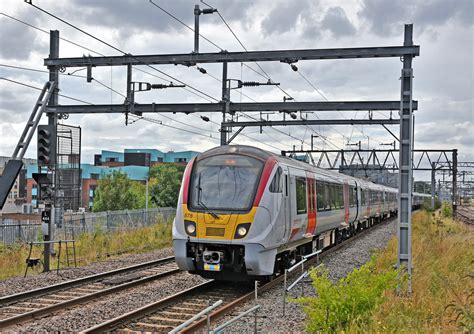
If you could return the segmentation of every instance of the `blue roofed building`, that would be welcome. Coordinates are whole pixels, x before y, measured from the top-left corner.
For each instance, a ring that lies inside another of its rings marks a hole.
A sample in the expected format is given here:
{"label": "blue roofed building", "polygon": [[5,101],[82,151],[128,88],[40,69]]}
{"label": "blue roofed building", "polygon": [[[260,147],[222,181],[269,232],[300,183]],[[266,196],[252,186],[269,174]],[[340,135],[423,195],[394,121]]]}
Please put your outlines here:
{"label": "blue roofed building", "polygon": [[[94,164],[81,164],[81,197],[82,207],[89,211],[92,207],[97,181],[107,175],[116,171],[127,174],[128,179],[139,182],[143,182],[147,179],[150,167],[166,163],[181,164],[186,164],[200,152],[193,151],[180,151],[178,152],[170,151],[166,153],[156,149],[125,149],[124,152],[120,152],[107,150],[102,150],[100,154],[94,155]],[[38,172],[38,166],[35,164],[28,166],[26,174],[27,184],[27,202],[36,205],[37,203],[38,191],[36,183],[32,178],[32,174]]]}

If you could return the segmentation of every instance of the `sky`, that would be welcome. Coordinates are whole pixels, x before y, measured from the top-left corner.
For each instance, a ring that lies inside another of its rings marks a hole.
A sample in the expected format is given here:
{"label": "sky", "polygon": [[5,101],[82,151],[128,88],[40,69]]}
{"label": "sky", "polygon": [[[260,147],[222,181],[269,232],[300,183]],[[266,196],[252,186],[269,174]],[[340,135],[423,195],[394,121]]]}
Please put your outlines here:
{"label": "sky", "polygon": [[[248,50],[269,50],[402,45],[404,23],[414,23],[414,44],[420,45],[420,56],[413,60],[414,76],[413,97],[420,102],[415,115],[415,149],[458,149],[460,161],[474,161],[474,133],[473,88],[474,0],[434,0],[412,1],[374,0],[289,1],[261,0],[226,1],[208,0],[208,4],[216,8]],[[81,46],[60,40],[60,57],[80,57],[84,55],[120,55],[117,51],[49,16],[21,0],[1,0],[0,8],[0,155],[11,155],[40,91],[5,80],[12,80],[42,88],[49,74],[8,67],[13,66],[46,71],[43,62],[49,52],[49,30],[59,30],[61,37]],[[251,69],[238,63],[229,64],[229,78],[263,82],[269,77],[280,84],[281,91],[275,85],[232,90],[231,97],[232,102],[259,102],[282,101],[286,92],[297,101],[398,100],[400,96],[400,71],[403,64],[396,58],[379,59],[331,60],[299,61],[297,73],[288,64],[275,62],[249,63]],[[34,4],[129,54],[190,53],[193,49],[193,32],[146,0],[69,0],[65,1],[33,0]],[[64,123],[82,127],[82,161],[92,163],[94,154],[103,150],[122,150],[126,148],[155,148],[164,151],[194,150],[202,151],[219,145],[219,126],[222,116],[216,113],[210,116],[212,122],[205,122],[197,115],[145,114],[150,119],[161,121],[164,125],[142,119],[126,127],[124,114],[71,115]],[[315,141],[316,148],[331,149],[352,148],[346,144],[361,141],[363,148],[387,148],[381,144],[393,142],[393,137],[380,125],[360,126],[328,126],[264,128],[261,134],[258,128],[247,128],[235,139],[235,143],[253,145],[275,152],[296,147],[310,148],[311,134],[320,136]],[[159,69],[186,83],[189,90],[177,88],[136,93],[137,103],[212,102],[220,101],[222,67],[218,64],[205,64],[206,74],[202,74],[194,67],[160,65]],[[82,68],[73,76],[67,75],[77,68],[68,68],[60,78],[60,93],[93,104],[120,104],[124,102],[126,67],[101,67],[93,70],[94,81],[87,84]],[[216,13],[201,16],[200,33],[226,51],[243,51],[242,47]],[[194,5],[206,6],[198,1],[182,0],[152,0],[189,26],[194,24]],[[139,66],[134,70],[134,81],[154,83],[168,83],[172,80],[150,68]],[[302,115],[311,119],[368,118],[368,112],[321,112]],[[218,48],[201,38],[200,52],[219,52]],[[34,138],[26,157],[36,157],[36,143]],[[82,104],[60,96],[59,104]],[[193,94],[189,86],[197,88],[208,95]],[[281,113],[263,116],[276,120],[282,119]],[[398,126],[390,126],[391,130],[398,134]]]}

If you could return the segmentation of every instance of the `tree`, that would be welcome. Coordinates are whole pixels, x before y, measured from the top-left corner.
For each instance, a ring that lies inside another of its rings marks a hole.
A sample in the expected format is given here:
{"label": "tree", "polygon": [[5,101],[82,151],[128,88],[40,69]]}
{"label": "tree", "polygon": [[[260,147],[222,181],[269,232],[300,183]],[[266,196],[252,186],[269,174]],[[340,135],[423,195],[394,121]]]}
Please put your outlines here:
{"label": "tree", "polygon": [[152,185],[149,184],[150,201],[158,207],[176,207],[179,195],[179,192],[185,167],[180,165],[164,164],[150,168],[150,180],[153,180]]}
{"label": "tree", "polygon": [[107,175],[98,181],[98,186],[94,196],[93,209],[94,212],[112,210],[134,209],[139,207],[141,200],[141,196],[140,192],[143,192],[143,204],[144,202],[144,185],[142,191],[140,185],[136,182],[131,181],[125,173],[115,171],[112,173]]}

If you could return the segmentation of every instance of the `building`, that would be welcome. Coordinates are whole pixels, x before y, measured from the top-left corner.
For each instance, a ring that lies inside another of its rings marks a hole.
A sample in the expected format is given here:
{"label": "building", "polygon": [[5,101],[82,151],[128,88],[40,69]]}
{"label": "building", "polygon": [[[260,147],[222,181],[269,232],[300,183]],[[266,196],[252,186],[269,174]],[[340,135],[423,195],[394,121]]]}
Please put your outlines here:
{"label": "building", "polygon": [[[145,182],[148,176],[150,167],[165,163],[187,164],[199,152],[191,151],[175,152],[171,151],[166,153],[155,149],[125,149],[124,152],[120,152],[104,150],[99,154],[94,154],[94,164],[80,164],[81,178],[80,176],[81,207],[88,211],[92,208],[95,191],[99,180],[105,176],[115,172],[125,173],[131,181]],[[37,164],[30,164],[25,171],[26,188],[26,202],[36,206],[38,198],[38,190],[36,182],[32,179],[32,174],[38,172],[38,168]]]}
{"label": "building", "polygon": [[107,166],[111,167],[135,165],[144,166],[152,166],[164,163],[176,163],[185,164],[199,153],[195,151],[182,151],[178,152],[170,151],[166,153],[155,149],[125,149],[124,152],[102,150],[100,154],[94,155],[94,165],[99,166]]}

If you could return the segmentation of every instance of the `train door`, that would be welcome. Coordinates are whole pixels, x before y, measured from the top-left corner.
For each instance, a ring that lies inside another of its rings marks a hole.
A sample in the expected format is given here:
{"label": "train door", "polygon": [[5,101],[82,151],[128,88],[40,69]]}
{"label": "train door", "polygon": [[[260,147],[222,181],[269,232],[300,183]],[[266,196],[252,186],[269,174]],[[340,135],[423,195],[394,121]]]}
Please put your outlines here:
{"label": "train door", "polygon": [[290,235],[291,227],[291,202],[290,197],[291,199],[290,180],[290,169],[286,166],[282,166],[283,170],[284,180],[283,203],[283,208],[284,222],[285,228],[284,233],[283,240],[288,240]]}
{"label": "train door", "polygon": [[358,220],[360,209],[360,200],[359,196],[360,192],[359,190],[360,188],[357,182],[355,182],[355,187],[353,191],[354,199],[355,200],[356,214],[354,220],[354,221]]}
{"label": "train door", "polygon": [[350,208],[349,197],[349,193],[350,189],[348,183],[345,181],[343,184],[343,196],[344,214],[344,221],[347,225],[349,222],[349,212]]}
{"label": "train door", "polygon": [[314,232],[316,228],[316,186],[315,182],[314,175],[307,173],[307,197],[308,205],[307,203],[308,209],[308,223],[307,225],[306,234],[314,235]]}

